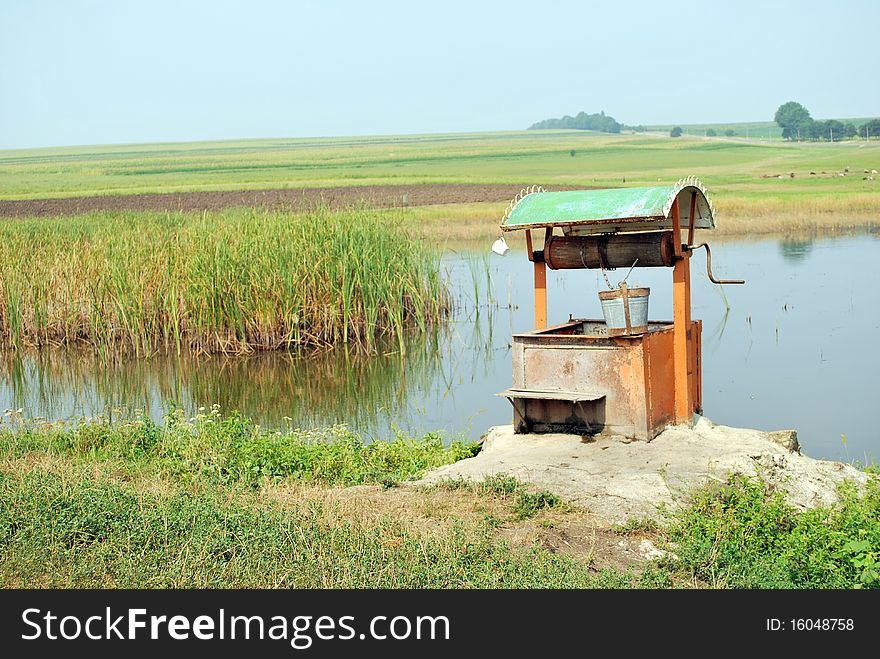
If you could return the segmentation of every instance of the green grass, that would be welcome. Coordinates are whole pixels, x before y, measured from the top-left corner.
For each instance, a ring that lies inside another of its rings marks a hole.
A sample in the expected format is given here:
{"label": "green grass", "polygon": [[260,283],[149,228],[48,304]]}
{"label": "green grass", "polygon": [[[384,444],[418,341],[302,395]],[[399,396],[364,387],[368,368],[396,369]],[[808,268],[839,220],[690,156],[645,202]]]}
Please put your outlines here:
{"label": "green grass", "polygon": [[[673,554],[635,570],[595,570],[590,558],[551,553],[539,544],[512,546],[500,535],[509,524],[565,530],[566,520],[579,513],[548,492],[534,492],[511,476],[498,475],[477,484],[455,481],[407,493],[377,489],[357,507],[357,495],[332,486],[393,483],[418,477],[427,469],[473,455],[477,446],[443,442],[433,434],[418,440],[394,436],[389,443],[365,444],[345,429],[267,433],[236,414],[225,416],[214,410],[189,421],[172,412],[160,426],[138,416],[112,425],[102,420],[74,425],[35,423],[8,414],[0,429],[0,587],[353,587],[358,588],[509,587],[880,588],[880,480],[872,479],[862,493],[844,486],[841,501],[833,508],[798,512],[758,481],[743,479],[693,493],[692,503],[664,524],[630,524],[616,533],[650,537]],[[420,515],[424,520],[439,500],[434,527],[428,531],[410,523]],[[410,507],[396,516],[373,509],[402,502]],[[471,521],[457,515],[471,510]]]}
{"label": "green grass", "polygon": [[[0,151],[0,199],[135,193],[406,183],[489,183],[595,185],[647,185],[658,181],[673,182],[688,174],[698,175],[721,197],[757,192],[763,197],[807,197],[860,193],[878,194],[878,181],[861,181],[861,176],[809,178],[809,171],[836,172],[848,166],[853,173],[880,168],[880,142],[853,141],[833,144],[800,144],[687,137],[676,139],[654,135],[610,135],[585,131],[524,131],[514,132],[310,140],[261,140]],[[761,179],[763,174],[798,172],[795,180]]]}
{"label": "green grass", "polygon": [[446,446],[439,435],[429,434],[420,439],[412,439],[396,434],[387,440],[368,443],[344,426],[315,430],[266,431],[237,413],[225,415],[216,406],[187,419],[181,410],[170,410],[161,425],[140,414],[112,423],[105,418],[95,418],[74,424],[27,422],[10,412],[5,423],[0,425],[0,450],[19,456],[32,452],[90,461],[112,462],[120,469],[152,474],[188,482],[254,486],[279,480],[316,482],[335,485],[387,484],[419,477],[424,471],[474,455],[479,445],[454,441]]}
{"label": "green grass", "polygon": [[[587,186],[643,186],[673,183],[685,175],[697,175],[708,187],[718,212],[718,230],[732,235],[748,235],[862,230],[875,226],[880,216],[880,178],[869,173],[880,168],[880,140],[853,140],[831,144],[684,136],[675,140],[664,135],[612,135],[587,131],[552,130],[486,133],[323,139],[288,139],[83,147],[0,151],[0,199],[13,199],[170,192],[404,184],[456,183]],[[410,208],[407,220],[413,229],[428,231],[432,241],[483,238],[495,231],[506,203],[439,205],[428,208]],[[137,214],[126,214],[131,222],[139,222]]]}
{"label": "green grass", "polygon": [[440,538],[419,536],[390,519],[366,528],[344,520],[328,520],[327,509],[315,504],[292,509],[257,507],[246,497],[230,502],[226,491],[162,495],[148,494],[92,477],[89,473],[58,474],[33,472],[0,475],[0,583],[5,587],[233,588],[483,588],[627,586],[627,576],[597,575],[580,562],[545,551],[512,552],[486,535],[455,530]]}
{"label": "green grass", "polygon": [[[254,587],[317,588],[555,587],[628,586],[634,575],[594,571],[581,562],[542,550],[516,551],[489,536],[489,529],[455,525],[445,533],[419,534],[387,516],[368,524],[321,500],[304,496],[281,504],[262,495],[271,483],[380,484],[417,477],[426,469],[473,455],[477,446],[454,443],[446,447],[437,436],[366,444],[344,429],[268,435],[235,414],[225,417],[214,411],[190,422],[172,414],[161,427],[139,417],[114,426],[103,422],[67,426],[35,425],[18,420],[0,430],[0,584],[4,587]],[[39,460],[49,460],[51,466],[32,468]]]}
{"label": "green grass", "polygon": [[725,132],[731,129],[735,133],[734,137],[761,140],[782,140],[782,130],[775,122],[769,121],[759,122],[699,123],[691,124],[663,124],[646,126],[649,131],[662,132],[667,133],[676,125],[683,129],[685,136],[704,137],[708,128],[716,131],[718,137],[725,137]]}
{"label": "green grass", "polygon": [[103,354],[123,352],[145,357],[160,350],[237,353],[256,350],[345,344],[371,352],[379,337],[390,337],[405,351],[404,333],[411,328],[424,330],[440,321],[448,311],[448,297],[439,273],[438,254],[423,243],[409,238],[398,213],[361,210],[303,213],[232,210],[215,213],[99,213],[68,219],[25,219],[0,223],[0,342],[13,347],[84,344]]}

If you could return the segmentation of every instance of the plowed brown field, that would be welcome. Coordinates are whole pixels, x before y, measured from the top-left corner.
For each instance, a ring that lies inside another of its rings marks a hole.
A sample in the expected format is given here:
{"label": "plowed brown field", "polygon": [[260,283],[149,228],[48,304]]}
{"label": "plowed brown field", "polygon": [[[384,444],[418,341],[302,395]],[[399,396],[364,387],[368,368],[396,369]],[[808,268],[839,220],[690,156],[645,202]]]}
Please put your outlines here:
{"label": "plowed brown field", "polygon": [[[250,207],[299,210],[325,205],[333,209],[360,204],[381,208],[459,203],[496,202],[512,199],[524,186],[517,184],[425,184],[415,185],[362,186],[262,190],[190,192],[158,194],[101,196],[18,200],[0,200],[0,217],[53,216],[72,215],[105,210],[178,211],[216,210],[233,207]],[[571,189],[561,186],[544,186],[548,189]]]}

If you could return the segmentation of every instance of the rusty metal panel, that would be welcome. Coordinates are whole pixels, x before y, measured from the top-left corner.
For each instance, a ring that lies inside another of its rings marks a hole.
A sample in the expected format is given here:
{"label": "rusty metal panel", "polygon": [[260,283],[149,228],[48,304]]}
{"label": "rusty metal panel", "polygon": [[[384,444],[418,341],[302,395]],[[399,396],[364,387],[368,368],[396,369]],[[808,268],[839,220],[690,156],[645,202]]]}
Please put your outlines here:
{"label": "rusty metal panel", "polygon": [[[586,432],[593,431],[599,424],[607,431],[647,440],[654,436],[649,417],[645,344],[657,330],[671,337],[671,327],[667,324],[652,323],[652,331],[638,336],[612,337],[572,333],[572,323],[558,327],[561,334],[550,330],[513,335],[513,380],[514,388],[532,390],[549,389],[602,394],[605,398],[585,408],[585,403],[544,400],[521,400],[515,405],[520,425],[538,432],[575,425],[579,418]],[[581,331],[595,332],[602,321],[580,321]]]}
{"label": "rusty metal panel", "polygon": [[[674,356],[674,326],[668,322],[650,322],[648,332],[635,336],[609,337],[603,321],[573,320],[567,323],[543,330],[513,335],[513,388],[531,391],[565,391],[570,398],[580,398],[570,394],[603,395],[604,399],[592,401],[552,400],[553,396],[521,399],[514,403],[515,423],[519,432],[595,432],[600,429],[649,441],[675,419]],[[688,346],[692,368],[689,377],[694,410],[701,411],[701,322],[691,321]]]}
{"label": "rusty metal panel", "polygon": [[674,419],[675,403],[673,381],[673,332],[669,330],[647,334],[645,341],[646,402],[648,413],[649,439],[657,435]]}

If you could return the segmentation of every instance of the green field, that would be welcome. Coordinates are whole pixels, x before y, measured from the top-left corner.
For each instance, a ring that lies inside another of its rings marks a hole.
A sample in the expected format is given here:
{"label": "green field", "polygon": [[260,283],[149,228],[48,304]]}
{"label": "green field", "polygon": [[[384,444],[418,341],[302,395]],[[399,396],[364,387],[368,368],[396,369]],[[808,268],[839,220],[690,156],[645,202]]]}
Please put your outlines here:
{"label": "green field", "polygon": [[[0,151],[0,199],[13,199],[138,193],[406,183],[489,183],[593,185],[640,185],[674,181],[686,175],[699,175],[719,198],[801,199],[869,195],[876,208],[880,179],[862,181],[863,170],[880,169],[880,142],[849,141],[835,144],[768,142],[695,137],[672,138],[654,135],[610,135],[585,131],[522,131],[512,132],[360,138],[290,139],[110,146]],[[761,178],[777,174],[786,175],[786,180]],[[848,167],[848,177],[833,176]]]}
{"label": "green field", "polygon": [[[682,129],[685,136],[704,137],[709,129],[713,130],[717,133],[716,137],[725,137],[726,131],[730,130],[734,132],[733,137],[761,141],[782,141],[782,129],[774,122],[747,122],[737,123],[728,123],[686,124],[677,125]],[[675,126],[671,125],[652,125],[647,127],[649,131],[667,133]]]}

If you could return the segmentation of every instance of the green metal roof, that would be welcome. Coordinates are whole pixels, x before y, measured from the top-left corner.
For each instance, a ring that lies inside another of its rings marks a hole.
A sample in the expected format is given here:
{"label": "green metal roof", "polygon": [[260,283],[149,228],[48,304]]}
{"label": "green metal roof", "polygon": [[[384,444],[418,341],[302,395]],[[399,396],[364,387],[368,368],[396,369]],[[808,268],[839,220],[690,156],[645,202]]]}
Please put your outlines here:
{"label": "green metal roof", "polygon": [[503,231],[560,226],[566,233],[581,234],[672,228],[671,211],[674,200],[679,199],[680,222],[683,228],[689,226],[692,197],[696,196],[695,228],[715,229],[714,208],[707,198],[705,189],[699,179],[688,177],[671,186],[548,192],[536,187],[526,189],[512,201],[503,217],[501,227]]}

